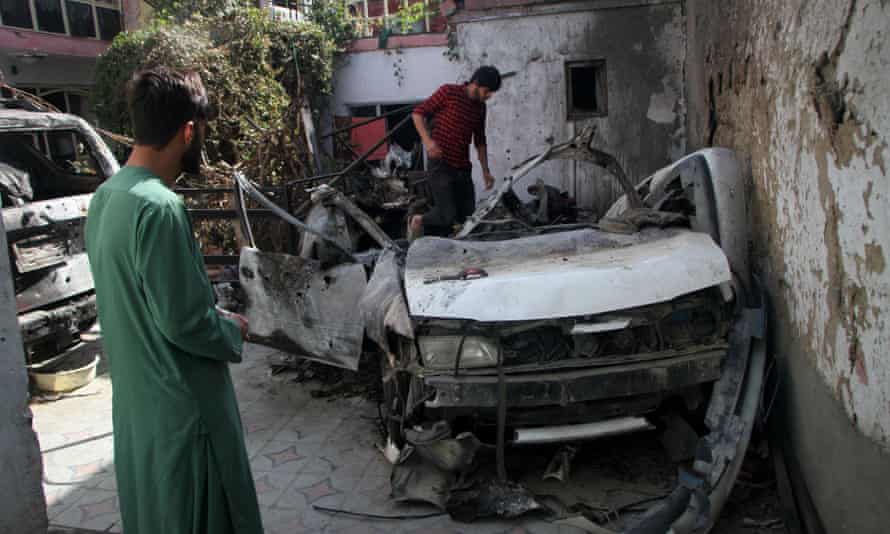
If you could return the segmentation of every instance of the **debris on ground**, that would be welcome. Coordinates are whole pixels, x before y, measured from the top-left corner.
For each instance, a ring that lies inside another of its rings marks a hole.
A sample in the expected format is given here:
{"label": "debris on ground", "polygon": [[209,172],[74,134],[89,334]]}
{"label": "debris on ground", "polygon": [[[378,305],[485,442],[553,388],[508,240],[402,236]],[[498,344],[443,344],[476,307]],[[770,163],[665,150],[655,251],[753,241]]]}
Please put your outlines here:
{"label": "debris on ground", "polygon": [[565,445],[554,455],[543,476],[543,480],[556,480],[562,482],[568,481],[570,475],[571,463],[577,452],[576,446]]}
{"label": "debris on ground", "polygon": [[452,492],[445,507],[453,519],[463,522],[471,522],[478,519],[495,517],[506,518],[516,518],[528,513],[536,511],[551,514],[550,510],[536,499],[535,495],[524,486],[515,482],[498,480],[493,478],[478,481],[469,488]]}
{"label": "debris on ground", "polygon": [[393,467],[390,480],[392,496],[396,502],[426,502],[434,505],[441,509],[446,509],[453,491],[465,486],[466,477],[475,470],[477,454],[482,445],[472,433],[463,433],[451,439],[452,429],[446,421],[438,421],[434,423],[406,430],[405,435],[407,443],[402,449]]}
{"label": "debris on ground", "polygon": [[321,398],[334,399],[339,398],[362,397],[375,402],[379,397],[379,376],[369,363],[363,360],[358,372],[322,364],[290,354],[277,353],[269,358],[270,371],[273,376],[283,373],[294,374],[288,379],[292,382],[301,384],[306,383],[316,388],[310,390],[310,395],[315,398]]}
{"label": "debris on ground", "polygon": [[680,462],[692,459],[694,457],[699,438],[693,427],[681,416],[672,412],[666,415],[663,419],[665,428],[660,438],[661,443],[664,447],[672,462]]}
{"label": "debris on ground", "polygon": [[743,518],[743,526],[750,528],[783,528],[783,520],[779,518],[759,520],[751,518]]}
{"label": "debris on ground", "polygon": [[613,531],[600,526],[582,515],[580,516],[575,516],[562,519],[553,522],[553,525],[570,527],[594,534],[614,534]]}

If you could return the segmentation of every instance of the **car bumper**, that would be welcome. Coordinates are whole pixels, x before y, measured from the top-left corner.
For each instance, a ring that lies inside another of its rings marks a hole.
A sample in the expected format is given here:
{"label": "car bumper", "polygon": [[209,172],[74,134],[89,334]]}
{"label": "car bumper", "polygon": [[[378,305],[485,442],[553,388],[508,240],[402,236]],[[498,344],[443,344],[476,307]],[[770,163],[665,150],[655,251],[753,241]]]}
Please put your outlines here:
{"label": "car bumper", "polygon": [[[577,403],[666,392],[717,380],[720,376],[721,364],[726,354],[726,348],[691,351],[673,357],[614,365],[568,370],[542,370],[518,374],[505,374],[506,392],[506,405],[512,408],[530,408],[548,406],[564,406]],[[460,375],[447,374],[429,375],[422,378],[427,391],[432,390],[432,397],[426,403],[426,408],[495,408],[498,404],[498,376],[494,373],[485,375],[469,374]]]}

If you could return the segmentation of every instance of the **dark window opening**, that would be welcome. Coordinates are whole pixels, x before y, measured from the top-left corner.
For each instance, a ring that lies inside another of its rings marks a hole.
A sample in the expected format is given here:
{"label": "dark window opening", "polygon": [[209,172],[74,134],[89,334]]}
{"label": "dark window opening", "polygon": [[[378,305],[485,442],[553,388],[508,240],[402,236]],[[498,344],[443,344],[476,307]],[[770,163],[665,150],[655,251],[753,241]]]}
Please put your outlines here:
{"label": "dark window opening", "polygon": [[[420,149],[421,139],[411,119],[391,136],[391,140],[399,145],[406,151],[411,152],[419,153]],[[387,130],[393,128],[401,121],[411,114],[413,110],[411,109],[392,115],[387,118]],[[403,104],[387,105],[381,107],[381,113],[387,113],[406,106]],[[418,162],[418,158],[414,158],[414,168],[421,168],[423,162]],[[421,163],[420,167],[416,163]]]}
{"label": "dark window opening", "polygon": [[115,36],[121,32],[121,13],[117,10],[100,7],[96,8],[98,18],[100,37],[103,40],[112,40]]}
{"label": "dark window opening", "polygon": [[38,30],[42,31],[62,34],[66,33],[64,19],[61,4],[61,0],[35,0],[35,4],[37,15]]}
{"label": "dark window opening", "polygon": [[2,16],[2,21],[3,25],[29,29],[33,29],[32,16],[31,10],[29,2],[21,0],[0,0],[0,16]]}
{"label": "dark window opening", "polygon": [[[406,152],[411,154],[411,161],[410,170],[423,170],[424,166],[423,147],[418,133],[412,121],[408,121],[391,135],[388,141],[368,157],[368,161],[378,161],[384,159],[388,151],[397,145],[402,156]],[[360,154],[370,149],[380,138],[385,132],[389,131],[412,113],[412,108],[405,110],[350,132],[350,140],[355,151]],[[387,105],[362,105],[349,107],[351,117],[347,120],[351,121],[364,120],[382,115],[404,107],[409,103],[400,103]]]}
{"label": "dark window opening", "polygon": [[72,93],[68,93],[68,112],[77,115],[82,116],[87,110],[86,106],[84,102],[85,98],[81,95]]}
{"label": "dark window opening", "polygon": [[607,98],[606,65],[605,60],[588,61],[566,62],[567,104],[568,120],[601,116],[607,116]]}
{"label": "dark window opening", "polygon": [[48,102],[61,111],[66,113],[69,112],[67,103],[65,97],[65,92],[59,91],[45,94],[41,97]]}
{"label": "dark window opening", "polygon": [[359,118],[372,118],[377,116],[377,106],[371,105],[366,106],[354,106],[350,107],[350,112],[352,117]]}
{"label": "dark window opening", "polygon": [[66,9],[68,17],[70,35],[78,37],[96,37],[95,28],[92,10],[92,6],[70,0],[66,0]]}

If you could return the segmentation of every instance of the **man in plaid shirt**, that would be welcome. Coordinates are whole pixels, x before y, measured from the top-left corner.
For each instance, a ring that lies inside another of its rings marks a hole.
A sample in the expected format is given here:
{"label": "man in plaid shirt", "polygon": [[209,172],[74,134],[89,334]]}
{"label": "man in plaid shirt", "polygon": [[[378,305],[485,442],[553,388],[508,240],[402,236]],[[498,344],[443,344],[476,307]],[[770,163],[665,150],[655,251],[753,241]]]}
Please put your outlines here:
{"label": "man in plaid shirt", "polygon": [[[501,76],[497,69],[489,65],[478,68],[467,84],[447,84],[440,87],[430,98],[415,108],[412,115],[414,123],[424,145],[430,162],[428,182],[434,206],[426,213],[409,216],[408,233],[409,240],[422,235],[425,229],[440,235],[449,235],[455,224],[461,223],[475,210],[475,190],[471,174],[472,168],[469,158],[469,146],[471,139],[476,147],[486,189],[491,189],[495,181],[489,170],[485,138],[486,102],[501,86]],[[432,134],[425,121],[428,117],[432,122]]]}

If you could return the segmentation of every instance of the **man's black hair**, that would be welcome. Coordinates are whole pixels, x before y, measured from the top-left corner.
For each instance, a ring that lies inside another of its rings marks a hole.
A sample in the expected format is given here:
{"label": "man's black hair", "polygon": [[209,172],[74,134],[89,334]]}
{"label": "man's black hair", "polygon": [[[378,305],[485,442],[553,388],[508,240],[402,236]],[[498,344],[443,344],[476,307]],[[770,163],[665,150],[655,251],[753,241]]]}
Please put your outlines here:
{"label": "man's black hair", "polygon": [[490,91],[495,92],[499,90],[501,86],[501,76],[498,70],[492,66],[482,66],[475,71],[470,80],[470,83],[475,83],[479,86],[488,88]]}
{"label": "man's black hair", "polygon": [[128,86],[128,104],[136,143],[161,148],[167,145],[185,123],[194,120],[207,120],[211,113],[207,95],[200,77],[195,71],[180,71],[164,67],[156,67],[135,73]]}

